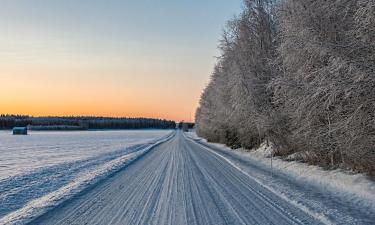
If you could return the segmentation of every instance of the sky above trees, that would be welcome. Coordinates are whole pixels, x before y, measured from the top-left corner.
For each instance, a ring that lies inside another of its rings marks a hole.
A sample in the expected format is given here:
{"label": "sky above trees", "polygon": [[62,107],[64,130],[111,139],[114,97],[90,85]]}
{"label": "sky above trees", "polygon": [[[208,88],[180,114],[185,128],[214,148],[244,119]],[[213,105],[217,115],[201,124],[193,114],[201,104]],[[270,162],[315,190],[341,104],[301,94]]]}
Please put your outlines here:
{"label": "sky above trees", "polygon": [[0,90],[0,113],[10,113],[40,115],[82,115],[156,117],[177,120],[189,120],[190,114],[194,113],[202,90],[208,81],[218,55],[217,44],[226,21],[241,11],[241,0],[181,1],[166,0],[156,1],[145,0],[133,1],[107,0],[69,0],[65,1],[53,0],[48,1],[38,0],[2,0],[0,4],[0,25],[1,29],[0,44],[0,82],[2,86]]}

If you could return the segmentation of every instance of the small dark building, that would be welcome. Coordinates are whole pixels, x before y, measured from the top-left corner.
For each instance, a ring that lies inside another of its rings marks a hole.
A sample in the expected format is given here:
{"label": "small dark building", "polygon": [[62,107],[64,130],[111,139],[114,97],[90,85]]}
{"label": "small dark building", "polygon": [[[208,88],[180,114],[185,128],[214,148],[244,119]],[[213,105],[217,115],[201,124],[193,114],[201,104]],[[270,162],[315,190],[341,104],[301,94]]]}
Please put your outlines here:
{"label": "small dark building", "polygon": [[13,135],[27,135],[27,127],[14,127],[13,130]]}

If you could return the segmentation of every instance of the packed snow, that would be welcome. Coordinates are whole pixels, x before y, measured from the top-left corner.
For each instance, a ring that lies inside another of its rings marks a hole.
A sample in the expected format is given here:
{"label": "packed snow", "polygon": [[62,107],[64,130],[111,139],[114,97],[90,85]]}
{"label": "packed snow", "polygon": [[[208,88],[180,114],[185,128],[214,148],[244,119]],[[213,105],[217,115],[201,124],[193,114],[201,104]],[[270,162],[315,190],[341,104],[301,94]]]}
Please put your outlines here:
{"label": "packed snow", "polygon": [[286,161],[278,157],[271,157],[273,149],[272,144],[268,145],[264,144],[257,149],[250,150],[242,149],[233,150],[222,144],[208,143],[206,140],[199,137],[193,131],[186,135],[192,139],[208,147],[213,151],[231,162],[242,171],[255,179],[264,186],[301,208],[328,223],[335,224],[374,224],[375,218],[375,182],[371,180],[362,174],[356,174],[340,170],[325,170],[319,167],[295,161]]}
{"label": "packed snow", "polygon": [[[231,150],[223,145],[208,143],[191,132],[185,135],[181,132],[163,131],[97,131],[95,132],[47,132],[33,133],[29,136],[12,136],[8,133],[1,133],[0,137],[5,140],[1,148],[10,162],[17,163],[17,156],[24,161],[17,165],[8,166],[10,176],[3,176],[0,181],[0,224],[73,224],[231,224],[371,224],[375,221],[374,188],[373,182],[361,175],[350,175],[340,171],[325,171],[319,168],[296,162],[287,162],[277,158],[272,159],[272,169],[270,155],[272,148],[265,145],[252,152]],[[21,149],[33,149],[29,155],[32,167],[26,164],[27,156],[20,154]],[[5,165],[6,160],[2,158],[1,165]],[[6,174],[4,167],[1,174]]]}
{"label": "packed snow", "polygon": [[169,130],[130,130],[126,131],[91,131],[69,132],[31,132],[26,136],[14,136],[8,131],[0,131],[0,224],[17,223],[27,221],[53,207],[80,191],[89,185],[123,167],[128,162],[135,159],[155,145],[169,138],[173,132]]}
{"label": "packed snow", "polygon": [[120,171],[110,178],[100,183],[88,191],[81,194],[32,221],[29,225],[51,224],[56,225],[86,224],[95,225],[122,225],[126,224],[155,225],[220,225],[228,224],[241,225],[276,224],[280,225],[325,224],[321,220],[310,215],[261,185],[251,177],[243,173],[226,161],[201,145],[185,137],[180,131],[170,139],[154,148],[125,169]]}

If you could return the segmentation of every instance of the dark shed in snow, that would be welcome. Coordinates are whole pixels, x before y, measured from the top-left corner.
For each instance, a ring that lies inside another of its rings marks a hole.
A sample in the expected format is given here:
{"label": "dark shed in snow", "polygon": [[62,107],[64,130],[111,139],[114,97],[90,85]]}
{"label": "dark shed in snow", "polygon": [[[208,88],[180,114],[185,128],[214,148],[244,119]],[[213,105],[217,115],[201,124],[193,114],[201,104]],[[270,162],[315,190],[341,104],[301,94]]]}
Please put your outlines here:
{"label": "dark shed in snow", "polygon": [[27,128],[25,127],[14,127],[13,130],[13,135],[27,135]]}

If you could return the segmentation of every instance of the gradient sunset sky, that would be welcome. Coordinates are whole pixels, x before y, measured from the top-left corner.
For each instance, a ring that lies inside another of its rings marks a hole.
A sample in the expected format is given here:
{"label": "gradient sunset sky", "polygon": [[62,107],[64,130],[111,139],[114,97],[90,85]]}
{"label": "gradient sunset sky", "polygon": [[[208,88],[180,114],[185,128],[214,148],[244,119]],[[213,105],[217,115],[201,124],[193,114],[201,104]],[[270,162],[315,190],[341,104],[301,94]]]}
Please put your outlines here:
{"label": "gradient sunset sky", "polygon": [[242,0],[47,0],[0,0],[0,114],[26,114],[39,116],[50,115],[87,115],[110,116],[153,117],[177,120],[189,120],[190,114],[194,114],[202,90],[208,81],[218,54],[217,45],[226,21],[241,11]]}

